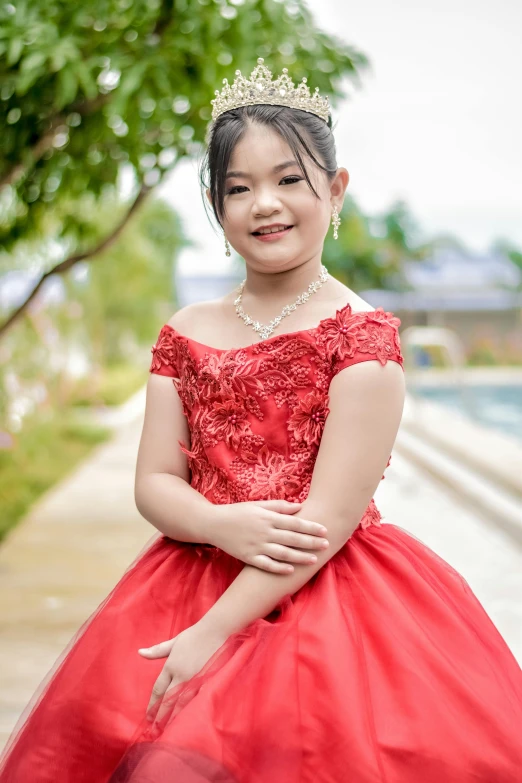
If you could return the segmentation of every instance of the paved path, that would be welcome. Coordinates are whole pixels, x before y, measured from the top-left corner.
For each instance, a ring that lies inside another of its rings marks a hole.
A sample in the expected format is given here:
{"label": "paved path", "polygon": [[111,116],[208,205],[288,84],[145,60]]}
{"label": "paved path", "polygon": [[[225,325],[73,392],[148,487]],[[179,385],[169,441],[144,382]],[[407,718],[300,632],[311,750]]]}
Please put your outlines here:
{"label": "paved path", "polygon": [[[44,676],[74,633],[112,588],[155,531],[136,511],[133,496],[134,469],[142,422],[140,416],[132,422],[124,424],[110,443],[101,445],[83,465],[42,499],[0,549],[0,746],[4,743],[17,718]],[[400,525],[421,539],[460,571],[473,588],[518,658],[522,662],[522,607],[515,597],[522,595],[522,551],[500,531],[480,519],[439,485],[434,483],[396,452],[376,495],[377,504],[387,521]]]}
{"label": "paved path", "polygon": [[78,628],[104,598],[155,531],[139,514],[134,504],[133,483],[136,457],[142,422],[139,420],[122,428],[111,442],[100,445],[78,469],[44,496],[33,508],[29,515],[0,548],[0,746],[4,743],[18,716],[39,683]]}

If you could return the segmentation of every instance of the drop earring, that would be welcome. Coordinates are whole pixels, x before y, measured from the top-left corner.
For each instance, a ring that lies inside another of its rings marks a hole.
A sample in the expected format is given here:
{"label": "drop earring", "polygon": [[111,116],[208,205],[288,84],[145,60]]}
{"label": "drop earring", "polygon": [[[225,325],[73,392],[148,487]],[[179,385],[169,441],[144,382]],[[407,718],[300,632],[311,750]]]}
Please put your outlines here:
{"label": "drop earring", "polygon": [[225,255],[228,257],[232,256],[231,255],[231,249],[226,236],[224,236],[225,246]]}
{"label": "drop earring", "polygon": [[339,218],[338,210],[336,206],[334,206],[332,214],[332,223],[334,228],[333,237],[336,241],[338,238],[338,229],[340,225],[341,221],[340,216]]}

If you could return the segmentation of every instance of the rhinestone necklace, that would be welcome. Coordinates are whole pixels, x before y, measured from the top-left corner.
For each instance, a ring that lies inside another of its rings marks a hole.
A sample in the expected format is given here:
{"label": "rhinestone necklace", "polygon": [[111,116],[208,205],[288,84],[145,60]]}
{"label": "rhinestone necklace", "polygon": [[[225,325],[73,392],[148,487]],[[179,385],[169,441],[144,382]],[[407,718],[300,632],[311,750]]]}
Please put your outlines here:
{"label": "rhinestone necklace", "polygon": [[259,334],[262,340],[266,340],[285,317],[295,310],[297,306],[303,304],[309,299],[310,295],[316,292],[326,281],[329,276],[328,270],[321,263],[321,272],[318,281],[310,283],[307,290],[298,297],[293,304],[284,306],[280,314],[267,325],[262,324],[258,321],[256,321],[246,314],[243,309],[241,303],[244,288],[246,281],[246,277],[239,286],[239,294],[234,302],[237,315],[242,318],[246,325],[251,325],[255,332]]}

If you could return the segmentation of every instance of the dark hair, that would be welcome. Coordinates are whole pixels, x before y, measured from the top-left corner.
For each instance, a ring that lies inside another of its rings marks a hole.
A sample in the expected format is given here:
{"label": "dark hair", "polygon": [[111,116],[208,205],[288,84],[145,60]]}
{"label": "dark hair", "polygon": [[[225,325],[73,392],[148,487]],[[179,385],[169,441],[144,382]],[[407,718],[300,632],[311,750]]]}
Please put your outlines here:
{"label": "dark hair", "polygon": [[[208,146],[200,167],[200,182],[203,189],[210,188],[214,215],[221,226],[226,210],[224,202],[225,194],[226,175],[231,157],[236,145],[244,135],[249,125],[256,123],[270,127],[288,143],[311,190],[319,198],[311,182],[303,163],[303,151],[332,180],[337,169],[335,142],[333,137],[331,116],[326,122],[316,115],[302,110],[285,107],[261,104],[257,104],[229,110],[218,117],[210,133]],[[203,192],[205,208],[208,202]],[[315,155],[310,146],[315,150]]]}

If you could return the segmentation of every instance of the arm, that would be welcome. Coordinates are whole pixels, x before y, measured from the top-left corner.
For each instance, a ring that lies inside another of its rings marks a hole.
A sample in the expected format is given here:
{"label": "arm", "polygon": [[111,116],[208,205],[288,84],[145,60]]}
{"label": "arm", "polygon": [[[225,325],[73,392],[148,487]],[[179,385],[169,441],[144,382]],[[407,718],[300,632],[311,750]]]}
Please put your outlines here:
{"label": "arm", "polygon": [[314,470],[309,494],[301,512],[305,518],[324,524],[328,528],[329,549],[317,553],[317,562],[312,565],[296,565],[294,573],[289,575],[271,574],[247,565],[197,625],[216,637],[225,638],[243,629],[250,623],[269,614],[283,598],[299,590],[347,541],[357,526],[381,479],[391,453],[402,415],[405,393],[404,371],[396,361],[389,361],[383,366],[377,361],[366,361],[340,371],[331,381],[329,393],[329,414],[326,421]]}
{"label": "arm", "polygon": [[179,541],[202,543],[210,543],[212,516],[215,506],[189,484],[189,470],[186,457],[179,447],[178,439],[190,444],[190,434],[186,418],[183,412],[181,401],[170,376],[151,374],[148,381],[144,423],[138,452],[135,481],[135,500],[137,508],[144,518],[166,536]]}
{"label": "arm", "polygon": [[152,351],[153,355],[148,383],[145,416],[138,454],[135,483],[135,503],[142,516],[166,536],[179,541],[210,544],[223,549],[236,558],[254,567],[278,573],[293,569],[292,563],[309,562],[309,550],[321,548],[321,539],[325,532],[317,523],[295,516],[303,503],[291,503],[285,500],[254,501],[221,506],[212,503],[190,484],[190,470],[185,451],[178,447],[180,443],[190,444],[190,431],[182,402],[179,374],[183,374],[183,364],[179,367],[178,344],[172,333],[178,329],[174,322],[185,314],[182,309],[171,320],[168,327],[162,327]]}
{"label": "arm", "polygon": [[[215,506],[190,485],[190,471],[187,458],[179,446],[178,441],[182,441],[190,446],[191,440],[189,427],[174,380],[179,375],[175,348],[168,329],[162,328],[152,349],[152,358],[147,386],[145,415],[137,458],[134,493],[136,505],[141,515],[162,533],[175,540],[197,543],[210,543],[211,523],[210,516]],[[190,318],[195,306],[190,305],[174,313],[168,324],[175,329],[183,326],[185,320]]]}
{"label": "arm", "polygon": [[[177,444],[178,438],[190,442],[186,417],[183,413],[180,399],[170,377],[152,374],[148,382],[146,412],[138,454],[135,484],[135,503],[142,516],[166,536],[178,541],[211,544],[223,549],[233,556],[257,569],[267,570],[275,573],[285,571],[288,564],[303,562],[310,552],[319,548],[325,532],[316,523],[294,514],[301,509],[303,504],[279,500],[237,503],[224,506],[213,504],[189,484],[189,470],[186,457]],[[279,549],[277,556],[270,553],[274,543]]]}

